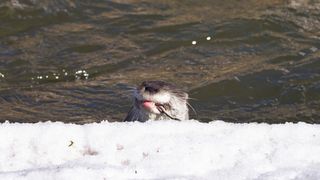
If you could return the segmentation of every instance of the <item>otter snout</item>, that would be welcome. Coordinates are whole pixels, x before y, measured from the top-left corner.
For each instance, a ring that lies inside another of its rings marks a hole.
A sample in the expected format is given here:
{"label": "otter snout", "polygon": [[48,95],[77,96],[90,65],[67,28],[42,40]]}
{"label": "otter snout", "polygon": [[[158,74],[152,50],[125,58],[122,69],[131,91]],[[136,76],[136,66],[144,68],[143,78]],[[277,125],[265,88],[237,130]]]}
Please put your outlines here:
{"label": "otter snout", "polygon": [[184,119],[188,119],[188,109],[187,104],[188,94],[183,91],[175,86],[169,83],[162,81],[144,81],[139,85],[134,93],[134,101],[133,106],[127,116],[125,121],[141,121],[143,122],[149,120],[173,119],[178,120]]}
{"label": "otter snout", "polygon": [[146,93],[147,92],[154,94],[159,92],[160,87],[156,84],[151,82],[146,82],[146,81],[142,83],[142,87]]}

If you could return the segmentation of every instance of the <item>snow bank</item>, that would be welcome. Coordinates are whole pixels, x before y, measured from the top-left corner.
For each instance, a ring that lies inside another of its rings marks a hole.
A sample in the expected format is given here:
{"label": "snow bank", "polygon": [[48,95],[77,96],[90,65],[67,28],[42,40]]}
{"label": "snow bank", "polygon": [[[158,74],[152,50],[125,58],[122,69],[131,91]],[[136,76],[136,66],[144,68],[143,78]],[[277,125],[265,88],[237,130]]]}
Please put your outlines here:
{"label": "snow bank", "polygon": [[0,179],[28,179],[32,180],[41,179],[63,179],[67,180],[74,179],[92,179],[96,180],[115,179],[238,179],[320,179],[320,125],[312,125],[303,123],[275,125],[259,124],[235,124],[218,121],[207,124],[194,121],[177,122],[173,121],[157,121],[159,122],[133,123],[112,123],[104,122],[97,124],[78,125],[48,122],[44,123],[30,124],[6,123],[0,124]]}

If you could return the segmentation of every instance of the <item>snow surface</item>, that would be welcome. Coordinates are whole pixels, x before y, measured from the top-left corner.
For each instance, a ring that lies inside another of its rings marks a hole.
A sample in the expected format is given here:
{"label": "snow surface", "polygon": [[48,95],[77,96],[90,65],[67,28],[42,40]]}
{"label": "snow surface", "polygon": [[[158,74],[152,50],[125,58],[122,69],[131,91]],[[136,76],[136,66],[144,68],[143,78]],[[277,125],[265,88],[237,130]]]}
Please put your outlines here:
{"label": "snow surface", "polygon": [[254,123],[246,124],[236,124],[217,121],[210,123],[202,123],[195,121],[151,121],[144,123],[135,122],[121,123],[110,123],[106,122],[81,125],[48,122],[33,124],[6,123],[0,124],[0,180],[15,179],[45,180],[58,179],[67,180],[76,179],[93,180],[116,179],[221,179],[233,180],[250,179],[320,179],[320,125],[313,125],[304,123],[271,125]]}

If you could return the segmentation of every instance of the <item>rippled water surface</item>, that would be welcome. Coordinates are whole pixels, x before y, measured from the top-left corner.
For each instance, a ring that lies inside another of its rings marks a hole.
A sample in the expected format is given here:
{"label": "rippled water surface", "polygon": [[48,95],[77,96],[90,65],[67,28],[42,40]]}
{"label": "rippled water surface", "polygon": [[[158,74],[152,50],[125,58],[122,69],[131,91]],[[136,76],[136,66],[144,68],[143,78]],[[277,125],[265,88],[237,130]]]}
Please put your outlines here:
{"label": "rippled water surface", "polygon": [[27,1],[17,0],[5,0],[0,3],[0,121],[24,122],[57,121],[82,123],[97,122],[102,120],[121,121],[130,107],[132,88],[143,80],[159,79],[175,83],[189,92],[191,98],[190,102],[197,111],[197,116],[191,113],[192,117],[206,122],[218,119],[234,122],[262,122],[275,123],[303,121],[313,123],[320,123],[320,2],[311,0],[301,0],[281,1],[277,0],[245,1],[232,0],[226,1],[207,0],[201,1],[192,0],[182,1],[171,0],[149,1],[133,0],[113,1],[31,0]]}

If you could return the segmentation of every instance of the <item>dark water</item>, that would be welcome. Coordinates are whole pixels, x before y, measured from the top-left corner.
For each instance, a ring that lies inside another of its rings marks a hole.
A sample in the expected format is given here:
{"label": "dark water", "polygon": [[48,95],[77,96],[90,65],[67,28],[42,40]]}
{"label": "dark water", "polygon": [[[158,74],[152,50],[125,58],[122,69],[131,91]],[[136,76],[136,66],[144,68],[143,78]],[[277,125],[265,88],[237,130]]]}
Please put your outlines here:
{"label": "dark water", "polygon": [[[206,0],[202,1],[190,0],[184,1],[168,0],[152,1],[130,0],[119,1],[53,0],[5,0],[0,2],[0,121],[24,122],[57,121],[81,123],[98,122],[102,120],[121,121],[130,107],[131,89],[142,80],[159,79],[175,83],[189,92],[192,104],[198,113],[191,116],[204,122],[218,119],[234,122],[262,122],[275,123],[303,121],[313,123],[320,123],[320,1],[302,0],[280,1],[276,0],[246,1],[230,0],[226,1]],[[197,41],[193,46],[192,41]]]}

